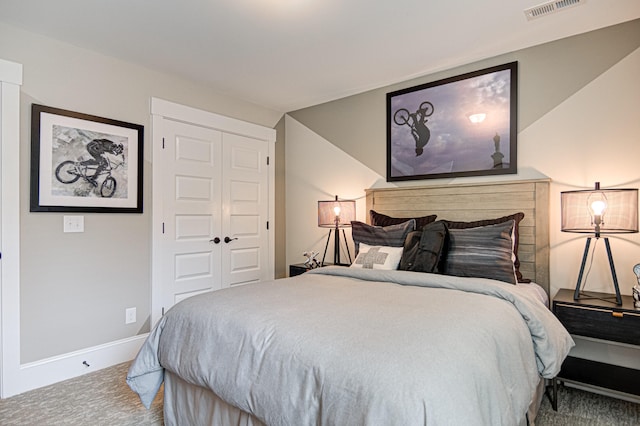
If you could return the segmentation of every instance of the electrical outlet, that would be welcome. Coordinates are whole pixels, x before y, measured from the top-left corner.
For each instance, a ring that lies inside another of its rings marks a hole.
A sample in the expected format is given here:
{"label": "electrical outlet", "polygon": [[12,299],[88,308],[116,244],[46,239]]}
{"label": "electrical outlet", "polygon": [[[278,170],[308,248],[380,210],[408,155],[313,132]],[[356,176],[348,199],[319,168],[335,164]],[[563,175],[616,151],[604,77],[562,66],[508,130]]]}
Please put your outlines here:
{"label": "electrical outlet", "polygon": [[136,309],[137,308],[133,307],[131,308],[127,308],[125,311],[125,324],[129,324],[137,322],[136,321]]}

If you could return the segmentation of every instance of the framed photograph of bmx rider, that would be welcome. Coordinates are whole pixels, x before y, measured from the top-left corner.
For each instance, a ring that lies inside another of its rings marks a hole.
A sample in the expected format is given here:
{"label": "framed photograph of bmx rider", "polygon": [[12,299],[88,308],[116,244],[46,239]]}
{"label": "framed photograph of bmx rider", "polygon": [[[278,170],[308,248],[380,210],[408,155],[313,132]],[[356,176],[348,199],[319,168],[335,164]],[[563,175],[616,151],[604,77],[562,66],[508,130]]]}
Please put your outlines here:
{"label": "framed photograph of bmx rider", "polygon": [[517,173],[517,62],[512,62],[392,92],[387,94],[387,181],[393,181],[507,174]]}
{"label": "framed photograph of bmx rider", "polygon": [[32,104],[31,128],[31,161],[30,212],[137,213],[142,213],[143,191],[143,126],[136,124],[40,105]]}

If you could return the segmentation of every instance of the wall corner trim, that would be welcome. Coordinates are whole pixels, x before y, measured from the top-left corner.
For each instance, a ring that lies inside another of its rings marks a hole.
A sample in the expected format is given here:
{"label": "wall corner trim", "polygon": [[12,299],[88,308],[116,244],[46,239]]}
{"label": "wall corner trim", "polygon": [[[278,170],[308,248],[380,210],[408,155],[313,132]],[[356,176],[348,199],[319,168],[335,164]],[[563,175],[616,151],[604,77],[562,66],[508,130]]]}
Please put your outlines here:
{"label": "wall corner trim", "polygon": [[0,245],[3,249],[0,272],[0,397],[8,396],[8,390],[19,383],[20,378],[20,263],[20,167],[18,159],[20,158],[20,87],[22,80],[22,65],[0,59],[0,193]]}

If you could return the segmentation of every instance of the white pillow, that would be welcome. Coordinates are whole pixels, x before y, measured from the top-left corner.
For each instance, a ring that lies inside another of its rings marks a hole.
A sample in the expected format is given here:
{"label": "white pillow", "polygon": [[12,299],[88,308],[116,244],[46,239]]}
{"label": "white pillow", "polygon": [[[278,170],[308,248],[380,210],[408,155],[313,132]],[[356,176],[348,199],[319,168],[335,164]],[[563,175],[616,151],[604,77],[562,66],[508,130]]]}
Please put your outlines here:
{"label": "white pillow", "polygon": [[397,269],[403,253],[403,247],[375,246],[371,246],[364,243],[360,243],[358,256],[352,264],[351,267],[369,269],[392,270]]}

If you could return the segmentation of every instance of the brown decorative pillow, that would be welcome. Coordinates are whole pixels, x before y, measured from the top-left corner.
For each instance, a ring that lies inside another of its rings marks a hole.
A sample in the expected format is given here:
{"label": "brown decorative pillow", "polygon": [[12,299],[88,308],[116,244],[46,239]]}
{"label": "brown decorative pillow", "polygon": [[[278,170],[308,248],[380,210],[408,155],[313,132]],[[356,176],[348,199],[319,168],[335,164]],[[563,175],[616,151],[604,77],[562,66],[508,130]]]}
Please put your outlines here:
{"label": "brown decorative pillow", "polygon": [[370,214],[371,224],[374,226],[387,226],[400,224],[412,219],[416,220],[416,225],[415,230],[421,230],[426,225],[435,221],[437,216],[435,215],[429,215],[421,217],[413,218],[397,218],[388,216],[377,212],[373,210],[370,210]]}
{"label": "brown decorative pillow", "polygon": [[513,219],[515,223],[513,230],[513,252],[515,256],[514,264],[517,281],[521,283],[528,283],[532,280],[524,278],[519,270],[520,263],[518,257],[518,252],[519,236],[518,229],[520,221],[525,217],[524,213],[520,212],[514,214],[498,218],[467,222],[443,220],[448,229],[465,229],[497,224],[506,222]]}

